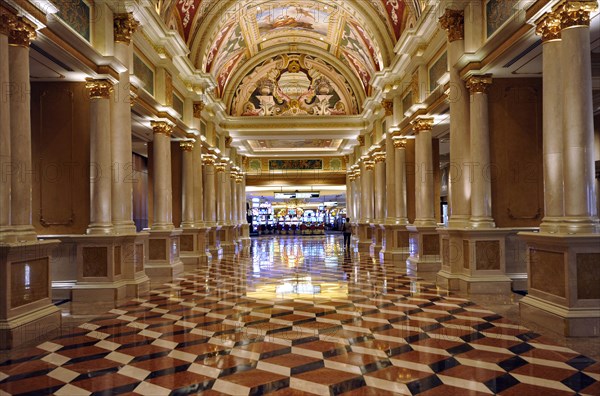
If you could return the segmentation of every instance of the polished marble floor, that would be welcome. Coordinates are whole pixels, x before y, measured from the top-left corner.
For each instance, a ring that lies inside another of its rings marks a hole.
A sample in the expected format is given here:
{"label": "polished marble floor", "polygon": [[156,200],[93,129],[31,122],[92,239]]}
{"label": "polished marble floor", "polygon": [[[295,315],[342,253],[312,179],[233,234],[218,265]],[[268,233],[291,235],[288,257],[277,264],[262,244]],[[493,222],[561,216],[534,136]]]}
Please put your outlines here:
{"label": "polished marble floor", "polygon": [[182,280],[153,289],[150,294],[86,322],[0,364],[0,395],[11,394],[103,395],[116,394],[164,395],[207,394],[244,395],[270,393],[277,395],[332,394],[359,395],[490,395],[600,395],[600,363],[495,313],[468,300],[439,289],[390,265],[365,255],[343,250],[341,236],[328,235],[323,237],[276,237],[253,239],[250,253],[228,255],[212,262],[208,268],[187,274]]}

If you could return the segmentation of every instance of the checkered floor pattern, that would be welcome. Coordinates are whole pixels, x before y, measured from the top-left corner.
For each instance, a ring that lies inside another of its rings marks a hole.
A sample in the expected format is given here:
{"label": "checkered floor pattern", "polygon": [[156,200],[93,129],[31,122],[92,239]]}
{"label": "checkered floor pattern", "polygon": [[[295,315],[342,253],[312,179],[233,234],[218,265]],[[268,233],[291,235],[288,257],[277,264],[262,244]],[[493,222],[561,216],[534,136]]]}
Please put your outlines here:
{"label": "checkered floor pattern", "polygon": [[550,340],[469,301],[452,295],[369,256],[343,250],[340,236],[320,237],[279,237],[253,240],[250,253],[228,255],[211,263],[208,268],[191,273],[78,327],[74,331],[37,346],[25,357],[0,363],[0,395],[110,395],[114,394],[171,395],[203,394],[208,395],[241,395],[271,393],[275,395],[390,395],[394,394],[413,395],[600,395],[600,363],[567,348],[555,345]]}

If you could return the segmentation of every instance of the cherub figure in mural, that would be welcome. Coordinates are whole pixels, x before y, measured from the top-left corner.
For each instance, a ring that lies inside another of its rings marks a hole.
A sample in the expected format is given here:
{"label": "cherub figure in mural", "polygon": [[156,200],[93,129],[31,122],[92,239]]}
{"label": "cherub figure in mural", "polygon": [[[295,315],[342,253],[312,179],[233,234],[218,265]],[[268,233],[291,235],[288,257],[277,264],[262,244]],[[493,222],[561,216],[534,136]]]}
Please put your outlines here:
{"label": "cherub figure in mural", "polygon": [[256,109],[253,103],[249,102],[247,103],[246,103],[244,107],[244,111],[242,114],[242,116],[257,116],[259,115],[261,111],[260,109]]}
{"label": "cherub figure in mural", "polygon": [[300,7],[296,7],[296,12],[298,16],[303,15],[314,20],[315,20],[315,18],[313,14],[308,10],[303,9],[305,8]]}

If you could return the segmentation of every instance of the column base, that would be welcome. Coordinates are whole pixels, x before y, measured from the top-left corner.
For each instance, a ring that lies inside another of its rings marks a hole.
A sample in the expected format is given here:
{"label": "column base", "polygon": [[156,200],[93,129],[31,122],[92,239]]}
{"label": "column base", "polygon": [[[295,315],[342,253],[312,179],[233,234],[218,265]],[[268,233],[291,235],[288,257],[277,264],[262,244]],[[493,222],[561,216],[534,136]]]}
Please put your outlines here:
{"label": "column base", "polygon": [[518,235],[527,243],[528,281],[528,295],[519,302],[522,317],[567,336],[595,336],[600,335],[600,268],[600,234],[577,235],[532,233],[525,232]]}
{"label": "column base", "polygon": [[410,225],[406,227],[409,233],[410,256],[407,261],[407,271],[409,275],[416,275],[424,273],[438,272],[441,268],[440,245],[440,239],[435,226],[426,226]]}
{"label": "column base", "polygon": [[182,229],[182,233],[180,237],[180,258],[184,265],[185,271],[194,271],[207,265],[211,257],[207,250],[207,234],[209,229],[203,227],[201,228],[187,227]]}
{"label": "column base", "polygon": [[183,274],[184,270],[184,265],[180,258],[180,237],[183,230],[174,230],[166,231],[150,230],[150,234],[148,242],[147,259],[145,267],[146,273],[150,279],[151,285],[169,283],[173,282]]}
{"label": "column base", "polygon": [[251,239],[249,235],[250,225],[246,223],[240,225],[240,239],[242,248],[245,249],[249,248],[251,244]]}
{"label": "column base", "polygon": [[9,349],[44,336],[61,327],[61,314],[59,309],[52,304],[50,280],[49,278],[51,254],[60,242],[56,240],[39,241],[35,240],[8,244],[4,243],[0,244],[0,349]]}
{"label": "column base", "polygon": [[75,315],[85,315],[98,314],[118,307],[128,301],[129,297],[127,291],[127,283],[124,281],[116,282],[91,282],[87,284],[84,282],[79,282],[71,288],[71,313]]}
{"label": "column base", "polygon": [[33,241],[37,241],[37,235],[33,226],[29,225],[22,226],[11,226],[11,232],[13,236],[13,240],[18,242]]}
{"label": "column base", "polygon": [[90,224],[87,229],[86,232],[87,235],[108,235],[113,234],[113,229],[112,224]]}
{"label": "column base", "polygon": [[138,231],[137,230],[134,222],[132,221],[117,222],[113,221],[113,234],[130,234],[128,235],[134,234]]}

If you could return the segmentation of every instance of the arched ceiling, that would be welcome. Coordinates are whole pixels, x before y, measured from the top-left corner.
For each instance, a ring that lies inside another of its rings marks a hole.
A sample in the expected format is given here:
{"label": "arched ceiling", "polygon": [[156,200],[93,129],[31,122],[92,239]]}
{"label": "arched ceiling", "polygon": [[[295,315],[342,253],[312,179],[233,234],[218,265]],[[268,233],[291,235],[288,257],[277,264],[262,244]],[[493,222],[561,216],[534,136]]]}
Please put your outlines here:
{"label": "arched ceiling", "polygon": [[[231,115],[242,115],[244,104],[239,103],[239,89],[245,82],[248,86],[250,76],[266,64],[279,61],[278,73],[271,72],[271,82],[278,82],[282,76],[288,81],[305,82],[304,72],[310,82],[306,95],[316,95],[319,87],[329,84],[333,97],[329,107],[334,110],[332,114],[355,114],[360,111],[364,98],[370,95],[370,83],[375,73],[388,66],[394,57],[393,48],[403,30],[414,21],[420,12],[424,0],[196,0],[162,0],[159,5],[160,12],[168,27],[178,31],[191,49],[190,58],[197,68],[214,76],[218,86],[218,96],[222,98]],[[293,78],[285,63],[294,55],[309,53],[310,57]],[[260,96],[260,87],[265,87],[265,80],[256,79],[251,87],[244,89],[256,91],[254,96]],[[323,102],[322,98],[313,98],[311,104]],[[319,66],[319,73],[315,72],[316,68],[307,68],[306,65]],[[336,113],[336,104],[338,111],[342,106],[345,111]],[[247,110],[252,111],[250,104],[246,103]],[[245,75],[240,75],[240,70],[246,70]],[[317,65],[318,61],[327,66]]]}

